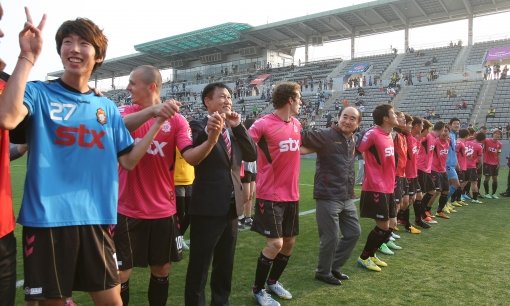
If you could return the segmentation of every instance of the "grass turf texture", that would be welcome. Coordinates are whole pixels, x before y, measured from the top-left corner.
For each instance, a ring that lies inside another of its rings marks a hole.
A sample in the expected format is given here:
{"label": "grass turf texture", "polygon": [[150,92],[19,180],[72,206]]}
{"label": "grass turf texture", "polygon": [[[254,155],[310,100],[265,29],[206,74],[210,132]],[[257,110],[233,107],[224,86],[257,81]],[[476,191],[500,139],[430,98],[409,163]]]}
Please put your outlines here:
{"label": "grass turf texture", "polygon": [[[374,226],[373,220],[361,219],[362,235],[351,257],[342,271],[350,276],[350,280],[343,282],[342,286],[331,286],[315,280],[314,276],[318,249],[318,236],[314,212],[300,217],[300,232],[294,252],[280,281],[294,295],[291,301],[279,301],[284,305],[430,305],[435,303],[442,305],[509,305],[507,285],[510,281],[507,265],[510,226],[507,219],[510,214],[510,197],[497,200],[481,199],[485,204],[471,204],[457,209],[459,213],[453,213],[450,220],[439,219],[438,224],[418,235],[413,235],[400,231],[402,238],[396,242],[404,248],[392,256],[378,255],[390,265],[379,273],[365,270],[356,266],[356,261],[365,243],[367,235]],[[250,231],[241,231],[238,237],[230,305],[255,305],[251,295],[251,290],[257,258],[264,244],[264,238]],[[315,159],[302,159],[300,189],[301,195],[300,212],[309,211],[316,207],[312,196]],[[188,259],[185,252],[185,259],[173,265],[171,273],[168,305],[184,305],[184,285]],[[147,292],[149,273],[148,268],[135,268],[130,281],[130,305],[147,305]],[[25,170],[25,158],[12,162],[11,166],[15,208],[15,212],[19,211]],[[16,232],[18,243],[18,279],[23,279],[21,240],[21,226],[17,225]],[[75,292],[73,298],[78,305],[93,305],[87,293]],[[498,193],[505,190],[508,167],[502,166],[500,170]],[[24,305],[23,289],[18,287],[15,305]],[[210,292],[207,284],[206,300],[210,303]],[[359,194],[358,185],[355,191]]]}

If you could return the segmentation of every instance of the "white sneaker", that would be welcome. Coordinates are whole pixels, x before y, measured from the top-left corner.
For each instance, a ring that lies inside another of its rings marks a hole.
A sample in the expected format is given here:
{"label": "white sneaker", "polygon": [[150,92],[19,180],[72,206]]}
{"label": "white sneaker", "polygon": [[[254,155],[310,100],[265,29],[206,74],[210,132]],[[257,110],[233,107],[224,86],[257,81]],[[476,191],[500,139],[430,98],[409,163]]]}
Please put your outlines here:
{"label": "white sneaker", "polygon": [[274,300],[268,292],[264,289],[262,289],[257,293],[253,293],[253,296],[257,303],[262,306],[280,306],[280,303]]}
{"label": "white sneaker", "polygon": [[286,300],[292,299],[292,297],[291,293],[284,288],[281,283],[277,281],[275,284],[269,285],[270,284],[267,285],[270,291],[274,293],[279,297],[283,299],[288,299]]}

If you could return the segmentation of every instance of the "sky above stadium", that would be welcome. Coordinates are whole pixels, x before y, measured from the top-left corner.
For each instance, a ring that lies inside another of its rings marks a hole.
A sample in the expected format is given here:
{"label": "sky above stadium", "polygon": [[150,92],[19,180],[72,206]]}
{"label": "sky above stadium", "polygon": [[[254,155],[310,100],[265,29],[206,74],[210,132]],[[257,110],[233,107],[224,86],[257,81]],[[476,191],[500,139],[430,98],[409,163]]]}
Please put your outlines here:
{"label": "sky above stadium", "polygon": [[[44,44],[43,51],[30,75],[29,80],[43,80],[47,73],[63,69],[55,47],[54,36],[58,28],[64,21],[81,17],[90,18],[103,29],[109,40],[107,59],[135,53],[134,45],[170,36],[184,33],[229,22],[247,23],[256,26],[372,1],[361,1],[343,0],[339,1],[321,0],[301,3],[294,1],[257,0],[246,7],[233,0],[199,1],[182,1],[152,0],[137,2],[110,0],[89,0],[81,2],[26,0],[8,0],[2,2],[4,13],[0,26],[5,35],[0,41],[0,55],[7,64],[5,71],[11,73],[19,53],[18,35],[25,21],[24,6],[29,6],[34,22],[38,23],[43,13],[47,13],[47,22],[44,31]],[[467,43],[467,20],[429,27],[410,29],[410,45],[416,49],[442,46],[459,39]],[[510,20],[510,12],[474,19],[474,37],[475,41],[510,37],[510,33],[501,26]],[[379,53],[383,50],[389,50],[391,46],[403,49],[404,43],[403,31],[356,39],[357,56]],[[335,57],[350,58],[350,40],[309,48],[309,60],[315,60]],[[304,50],[297,49],[295,60],[304,60]]]}

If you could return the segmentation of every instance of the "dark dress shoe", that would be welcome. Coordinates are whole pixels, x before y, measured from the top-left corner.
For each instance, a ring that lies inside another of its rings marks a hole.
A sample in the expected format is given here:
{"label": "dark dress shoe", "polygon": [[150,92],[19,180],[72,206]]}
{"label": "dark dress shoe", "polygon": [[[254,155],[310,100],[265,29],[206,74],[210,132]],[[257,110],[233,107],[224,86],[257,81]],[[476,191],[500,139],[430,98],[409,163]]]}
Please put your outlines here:
{"label": "dark dress shoe", "polygon": [[349,280],[349,276],[340,272],[336,271],[331,271],[331,274],[336,278],[340,280]]}
{"label": "dark dress shoe", "polygon": [[501,196],[506,197],[510,197],[510,192],[504,192],[500,193]]}
{"label": "dark dress shoe", "polygon": [[325,283],[333,285],[341,285],[341,281],[333,276],[332,275],[328,275],[324,276],[325,275],[316,274],[314,278]]}

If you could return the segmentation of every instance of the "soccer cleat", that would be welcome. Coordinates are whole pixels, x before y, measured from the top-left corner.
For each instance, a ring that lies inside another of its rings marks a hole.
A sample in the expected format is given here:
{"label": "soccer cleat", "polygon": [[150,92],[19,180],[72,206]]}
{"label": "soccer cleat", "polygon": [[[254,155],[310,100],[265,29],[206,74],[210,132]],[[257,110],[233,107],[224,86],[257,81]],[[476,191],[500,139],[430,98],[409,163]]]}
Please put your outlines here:
{"label": "soccer cleat", "polygon": [[389,255],[394,255],[394,252],[390,249],[389,248],[387,245],[387,243],[383,243],[379,248],[379,251],[384,254]]}
{"label": "soccer cleat", "polygon": [[395,243],[396,242],[390,241],[385,244],[391,249],[394,250],[400,250],[403,248],[399,246]]}
{"label": "soccer cleat", "polygon": [[411,225],[407,228],[406,229],[407,231],[412,234],[420,234],[421,232],[420,230],[416,228]]}
{"label": "soccer cleat", "polygon": [[417,226],[418,226],[424,229],[428,229],[432,226],[422,220],[416,220],[415,222]]}
{"label": "soccer cleat", "polygon": [[381,268],[372,261],[371,258],[368,258],[364,260],[360,258],[358,258],[357,263],[360,266],[372,271],[380,272],[381,270]]}
{"label": "soccer cleat", "polygon": [[436,215],[436,216],[444,219],[448,219],[451,217],[448,217],[442,210],[441,212],[437,212]]}
{"label": "soccer cleat", "polygon": [[248,228],[250,228],[251,227],[253,223],[253,219],[250,217],[248,217],[244,219],[243,222],[244,226]]}
{"label": "soccer cleat", "polygon": [[374,254],[374,256],[369,258],[371,259],[370,260],[378,266],[381,267],[387,267],[388,265],[387,263],[381,260]]}
{"label": "soccer cleat", "polygon": [[457,202],[464,206],[468,206],[469,204],[466,202],[462,200],[461,200]]}
{"label": "soccer cleat", "polygon": [[485,194],[483,197],[487,199],[492,199],[492,196],[489,194]]}
{"label": "soccer cleat", "polygon": [[390,241],[395,241],[396,239],[391,236],[389,238]]}
{"label": "soccer cleat", "polygon": [[474,203],[479,204],[483,204],[483,202],[476,199],[472,199],[471,202]]}
{"label": "soccer cleat", "polygon": [[462,194],[461,196],[461,200],[464,201],[468,200],[472,200],[472,198],[466,194]]}
{"label": "soccer cleat", "polygon": [[281,283],[277,281],[275,284],[267,284],[268,287],[270,291],[276,294],[279,298],[288,300],[292,299],[292,297],[291,293],[284,288]]}
{"label": "soccer cleat", "polygon": [[396,227],[395,225],[394,230],[395,231],[400,231],[400,230],[397,225]]}
{"label": "soccer cleat", "polygon": [[396,234],[393,232],[391,232],[391,237],[392,237],[396,239],[400,239],[401,238],[400,235]]}
{"label": "soccer cleat", "polygon": [[452,202],[451,205],[453,205],[455,207],[460,207],[464,206],[460,203],[456,201],[454,202]]}
{"label": "soccer cleat", "polygon": [[450,203],[449,203],[445,206],[449,208],[450,213],[455,213],[458,211],[454,209],[456,208]]}
{"label": "soccer cleat", "polygon": [[435,224],[439,223],[435,220],[434,220],[430,217],[425,217],[427,218],[423,218],[422,220],[427,223],[431,224]]}
{"label": "soccer cleat", "polygon": [[443,209],[444,212],[448,214],[452,213],[451,212],[449,207],[447,206],[449,205],[445,205],[445,207]]}
{"label": "soccer cleat", "polygon": [[274,300],[271,296],[266,290],[262,289],[257,293],[253,293],[253,296],[257,303],[262,306],[280,306],[280,303]]}
{"label": "soccer cleat", "polygon": [[497,194],[493,194],[491,195],[493,199],[499,199],[499,196],[495,195]]}
{"label": "soccer cleat", "polygon": [[425,214],[426,217],[435,218],[434,214],[433,216],[432,214],[428,209],[427,211],[426,209]]}

